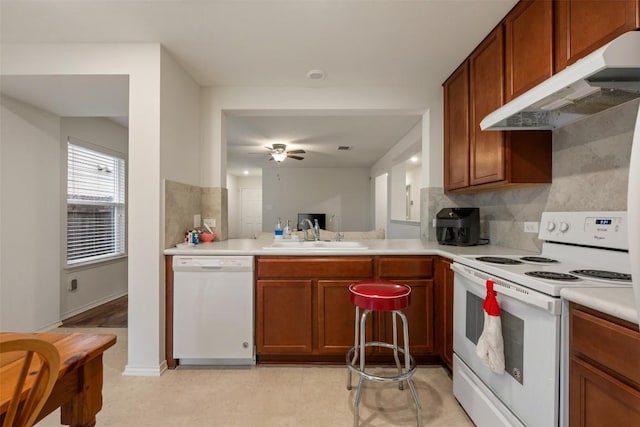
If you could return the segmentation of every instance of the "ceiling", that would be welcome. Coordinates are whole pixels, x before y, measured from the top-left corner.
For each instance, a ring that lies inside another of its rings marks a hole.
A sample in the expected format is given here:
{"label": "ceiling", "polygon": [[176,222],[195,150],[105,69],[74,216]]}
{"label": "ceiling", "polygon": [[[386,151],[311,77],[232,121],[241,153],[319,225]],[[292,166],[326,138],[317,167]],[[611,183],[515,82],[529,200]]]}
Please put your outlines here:
{"label": "ceiling", "polygon": [[[267,86],[312,87],[399,86],[421,88],[439,86],[455,68],[514,5],[518,0],[224,0],[195,1],[183,0],[46,0],[42,1],[2,0],[0,4],[0,39],[4,43],[55,43],[160,42],[200,86]],[[270,165],[261,155],[245,153],[265,151],[269,141],[286,143],[289,149],[304,149],[308,151],[303,161],[284,161],[280,167],[369,167],[418,122],[419,116],[393,112],[372,116],[368,113],[339,116],[317,112],[312,115],[290,115],[273,117],[240,115],[228,117],[229,171]],[[3,76],[0,87],[3,93],[61,115],[113,117],[126,124],[128,85],[121,76],[39,77]],[[325,70],[326,78],[320,81],[309,80],[306,73],[312,69]],[[337,145],[353,146],[351,151],[336,153]],[[56,95],[62,89],[65,96]]]}

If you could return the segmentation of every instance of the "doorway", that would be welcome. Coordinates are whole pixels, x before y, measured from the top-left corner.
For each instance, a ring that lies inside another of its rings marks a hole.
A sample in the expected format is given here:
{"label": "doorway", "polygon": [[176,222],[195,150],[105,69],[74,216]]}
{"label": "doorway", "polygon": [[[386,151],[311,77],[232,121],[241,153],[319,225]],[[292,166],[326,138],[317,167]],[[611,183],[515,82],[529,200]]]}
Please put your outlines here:
{"label": "doorway", "polygon": [[242,188],[240,200],[241,226],[240,238],[254,238],[257,232],[262,231],[262,190],[257,188]]}

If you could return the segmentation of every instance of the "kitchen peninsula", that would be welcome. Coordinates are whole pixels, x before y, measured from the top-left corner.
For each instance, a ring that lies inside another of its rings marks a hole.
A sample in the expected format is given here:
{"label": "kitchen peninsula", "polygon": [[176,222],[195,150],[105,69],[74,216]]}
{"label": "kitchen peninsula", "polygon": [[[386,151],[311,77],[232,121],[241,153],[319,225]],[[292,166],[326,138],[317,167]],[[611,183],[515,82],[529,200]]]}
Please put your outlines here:
{"label": "kitchen peninsula", "polygon": [[[243,239],[230,240],[166,249],[166,355],[168,366],[174,369],[178,363],[173,354],[173,299],[174,291],[173,256],[255,256],[255,305],[256,351],[258,363],[343,363],[346,352],[353,344],[353,307],[349,301],[348,286],[354,281],[374,278],[400,281],[412,286],[412,302],[406,313],[410,326],[410,341],[412,354],[422,363],[440,363],[441,360],[450,367],[452,358],[453,273],[450,269],[451,261],[457,255],[496,255],[513,254],[532,255],[530,251],[520,251],[495,245],[463,246],[446,246],[420,239],[377,239],[331,242],[324,248],[305,247],[309,242],[291,243],[294,247],[279,247],[269,240]],[[385,340],[392,333],[391,325],[385,323],[384,319],[373,316],[375,339]]]}

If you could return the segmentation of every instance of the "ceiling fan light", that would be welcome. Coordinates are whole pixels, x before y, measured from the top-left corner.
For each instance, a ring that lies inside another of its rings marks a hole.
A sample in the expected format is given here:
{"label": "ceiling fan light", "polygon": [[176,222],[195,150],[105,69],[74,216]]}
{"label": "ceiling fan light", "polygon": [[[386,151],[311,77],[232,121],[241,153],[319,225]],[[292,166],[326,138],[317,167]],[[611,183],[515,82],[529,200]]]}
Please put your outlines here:
{"label": "ceiling fan light", "polygon": [[271,155],[276,162],[281,162],[285,160],[287,156],[286,152],[273,152]]}

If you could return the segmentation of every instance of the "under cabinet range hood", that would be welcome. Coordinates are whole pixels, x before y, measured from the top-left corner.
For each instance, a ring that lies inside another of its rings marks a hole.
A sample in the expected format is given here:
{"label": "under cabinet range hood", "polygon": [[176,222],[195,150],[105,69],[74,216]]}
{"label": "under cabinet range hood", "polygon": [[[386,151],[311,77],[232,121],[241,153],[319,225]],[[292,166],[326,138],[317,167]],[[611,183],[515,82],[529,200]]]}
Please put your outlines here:
{"label": "under cabinet range hood", "polygon": [[481,130],[547,130],[556,129],[590,115],[597,113],[640,97],[640,31],[631,31],[622,35],[546,80],[485,117],[480,124]]}

